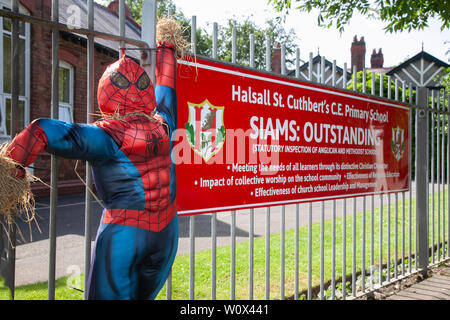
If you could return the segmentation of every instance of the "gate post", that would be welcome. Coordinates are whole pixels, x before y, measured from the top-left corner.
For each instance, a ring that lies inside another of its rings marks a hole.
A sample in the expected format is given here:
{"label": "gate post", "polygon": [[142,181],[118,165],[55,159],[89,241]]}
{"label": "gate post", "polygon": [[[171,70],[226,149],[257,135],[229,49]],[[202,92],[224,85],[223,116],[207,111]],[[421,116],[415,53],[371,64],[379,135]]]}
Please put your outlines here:
{"label": "gate post", "polygon": [[[156,48],[156,22],[157,4],[157,0],[146,0],[142,6],[142,25],[141,40],[147,42],[149,48]],[[144,51],[141,58],[141,64],[142,66],[149,76],[154,86],[156,86],[155,81],[156,52],[153,50],[148,51]]]}
{"label": "gate post", "polygon": [[418,108],[416,112],[416,201],[416,224],[418,247],[418,259],[416,256],[418,266],[422,271],[422,275],[426,275],[429,257],[428,228],[428,143],[428,103],[427,88],[423,87],[419,87],[417,90],[418,100]]}

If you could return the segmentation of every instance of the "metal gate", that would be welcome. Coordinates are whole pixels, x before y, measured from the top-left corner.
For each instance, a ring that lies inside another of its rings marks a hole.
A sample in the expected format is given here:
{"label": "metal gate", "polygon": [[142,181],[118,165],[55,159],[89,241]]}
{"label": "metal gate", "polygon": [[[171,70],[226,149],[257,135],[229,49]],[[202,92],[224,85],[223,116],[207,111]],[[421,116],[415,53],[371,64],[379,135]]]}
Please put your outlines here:
{"label": "metal gate", "polygon": [[[165,287],[158,297],[165,299],[284,299],[290,297],[297,299],[349,299],[368,294],[380,287],[402,279],[414,273],[425,272],[428,267],[449,258],[450,226],[450,189],[448,185],[450,174],[450,141],[448,137],[450,95],[441,88],[429,88],[387,77],[387,88],[383,88],[386,75],[362,71],[362,93],[406,103],[411,107],[410,134],[411,183],[409,192],[358,197],[353,198],[210,214],[209,274],[199,274],[199,265],[206,263],[195,248],[200,216],[189,216],[188,256],[184,261],[176,260]],[[125,38],[125,1],[121,0],[119,13],[120,35],[94,32],[94,19],[93,0],[88,0],[88,28],[73,28],[59,22],[58,0],[52,0],[52,21],[18,13],[19,0],[12,0],[12,11],[0,10],[0,16],[12,18],[12,70],[18,67],[18,22],[22,21],[52,29],[52,118],[58,118],[58,37],[61,30],[86,35],[88,39],[87,50],[87,120],[91,121],[94,102],[94,37],[121,42],[121,48],[127,43],[142,48],[152,48],[155,44],[155,30],[156,2],[152,0],[144,3],[142,41]],[[48,299],[55,299],[56,230],[57,200],[57,159],[52,156],[50,210]],[[356,68],[352,74],[352,79],[347,79],[347,72],[343,72],[342,78],[336,79],[336,61],[331,65],[332,77],[326,78],[326,65],[324,56],[314,71],[313,56],[310,52],[307,81],[326,84],[346,90],[352,82],[354,92],[358,88]],[[88,274],[91,251],[91,194],[86,191],[85,224],[85,274]],[[17,132],[18,78],[12,71],[12,135]],[[11,287],[14,299],[14,272],[15,248],[9,245],[6,284]],[[225,245],[218,241],[218,224],[221,220],[230,225]],[[218,25],[214,22],[212,58],[217,59],[217,43]],[[272,43],[266,40],[266,71],[270,72]],[[152,50],[144,56],[141,62],[151,76]],[[254,67],[254,36],[250,37],[249,66]],[[236,63],[236,32],[232,32],[232,63]],[[264,220],[264,233],[255,232],[255,219]],[[285,50],[281,46],[281,73],[286,75]],[[300,77],[300,49],[296,51],[296,77]],[[180,285],[186,283],[189,294],[183,295],[175,289]],[[14,242],[16,230],[11,224],[8,237]],[[86,181],[88,187],[93,184],[87,164]],[[192,54],[195,53],[196,33],[192,32]],[[191,30],[197,30],[196,16],[192,16]],[[245,230],[245,236],[239,236],[239,229]],[[220,250],[228,251],[225,260]],[[244,269],[237,264],[245,259]],[[208,278],[199,284],[198,277]],[[366,88],[369,79],[372,87]],[[272,223],[276,218],[278,225]],[[227,288],[222,287],[225,280]]]}

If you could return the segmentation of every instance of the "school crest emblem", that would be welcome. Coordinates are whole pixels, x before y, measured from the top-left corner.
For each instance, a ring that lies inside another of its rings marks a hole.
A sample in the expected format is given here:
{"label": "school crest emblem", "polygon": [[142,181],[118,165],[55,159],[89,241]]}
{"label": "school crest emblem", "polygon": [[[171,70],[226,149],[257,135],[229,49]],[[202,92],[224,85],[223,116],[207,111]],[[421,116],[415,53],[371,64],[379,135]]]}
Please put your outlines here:
{"label": "school crest emblem", "polygon": [[200,104],[196,104],[188,102],[189,113],[188,120],[185,124],[187,140],[193,151],[202,157],[206,161],[207,161],[220,151],[224,144],[225,138],[224,115],[224,111],[225,107],[221,106],[214,106],[207,99]]}
{"label": "school crest emblem", "polygon": [[394,157],[398,162],[403,156],[405,149],[404,134],[404,130],[398,127],[396,128],[392,128],[392,135],[391,146]]}

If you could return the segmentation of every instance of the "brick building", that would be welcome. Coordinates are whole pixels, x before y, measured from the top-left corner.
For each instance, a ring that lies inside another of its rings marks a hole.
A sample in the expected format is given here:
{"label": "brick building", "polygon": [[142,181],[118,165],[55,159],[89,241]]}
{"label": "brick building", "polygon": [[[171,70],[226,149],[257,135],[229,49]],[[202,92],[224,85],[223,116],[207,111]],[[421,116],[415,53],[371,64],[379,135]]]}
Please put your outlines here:
{"label": "brick building", "polygon": [[[20,22],[20,65],[19,76],[20,80],[19,107],[19,123],[22,128],[35,118],[50,117],[51,101],[51,68],[52,60],[51,29],[31,24]],[[67,121],[86,123],[86,109],[87,59],[86,53],[87,41],[85,36],[61,31],[59,35],[59,119]],[[0,54],[2,61],[0,65],[0,115],[0,144],[10,140],[10,126],[9,122],[11,111],[11,69],[10,65],[11,51],[11,21],[7,18],[0,17],[0,26],[2,26],[2,36],[0,40]],[[119,43],[96,38],[94,62],[95,68],[95,89],[106,67],[119,58]],[[59,0],[59,23],[78,23],[80,27],[87,27],[87,0]],[[119,34],[118,1],[114,1],[108,8],[94,4],[94,29],[106,33]],[[62,159],[59,162],[59,194],[70,193],[84,190],[84,186],[75,173],[75,161]],[[20,0],[20,13],[30,15],[44,19],[51,20],[51,0]],[[49,153],[43,153],[35,162],[32,169],[35,175],[48,182],[50,177],[50,157]],[[140,39],[140,25],[132,19],[129,8],[126,9],[126,37]],[[33,186],[33,190],[36,196],[45,196],[49,194],[49,188],[39,183]],[[0,0],[1,9],[9,10],[10,1]],[[77,170],[83,178],[85,171],[84,164],[80,162]],[[132,57],[137,58],[138,52],[131,52]],[[98,114],[98,109],[96,105],[95,109]]]}
{"label": "brick building", "polygon": [[363,36],[358,42],[357,37],[355,34],[350,50],[351,52],[351,66],[350,71],[353,72],[353,66],[357,66],[356,67],[357,72],[362,71],[364,68],[368,71],[372,71],[383,74],[389,71],[391,68],[384,66],[384,58],[383,53],[381,47],[377,50],[373,48],[370,58],[370,66],[366,66],[366,44]]}
{"label": "brick building", "polygon": [[381,47],[377,50],[373,48],[370,60],[370,67],[365,66],[365,46],[364,37],[360,37],[360,41],[357,41],[357,36],[355,36],[351,45],[351,59],[352,67],[349,71],[353,71],[353,65],[356,65],[357,71],[361,71],[364,67],[368,72],[374,72],[378,74],[384,74],[407,84],[411,84],[415,87],[427,87],[431,88],[441,85],[436,82],[436,77],[443,74],[445,69],[450,66],[445,62],[436,58],[423,50],[411,58],[410,58],[396,66],[384,67],[384,58]]}
{"label": "brick building", "polygon": [[351,61],[350,70],[353,70],[353,67],[356,66],[356,71],[362,71],[365,66],[365,61],[366,47],[364,39],[364,37],[361,37],[358,41],[356,34],[351,45]]}
{"label": "brick building", "polygon": [[[373,48],[370,58],[370,66],[366,66],[366,44],[363,36],[359,40],[355,34],[350,47],[351,55],[351,60],[350,65],[344,72],[345,63],[343,68],[336,66],[334,76],[332,71],[333,63],[324,58],[324,79],[321,79],[321,70],[322,58],[319,54],[312,58],[312,70],[309,70],[309,61],[299,66],[299,79],[308,81],[311,72],[312,81],[331,85],[333,75],[336,80],[336,84],[339,88],[343,86],[343,76],[345,72],[348,85],[352,79],[353,66],[356,67],[357,72],[364,70],[392,77],[393,80],[397,80],[418,87],[423,86],[431,88],[439,87],[440,83],[436,83],[436,77],[444,74],[444,70],[449,67],[449,64],[431,55],[423,50],[411,58],[396,66],[392,66],[388,67],[384,66],[384,57],[381,47],[377,50]],[[278,44],[274,49],[271,64],[272,72],[281,73],[281,49]],[[287,75],[295,77],[295,70],[287,70]]]}
{"label": "brick building", "polygon": [[[19,51],[20,60],[19,75],[19,124],[22,128],[34,119],[50,116],[51,102],[51,30],[46,27],[20,22]],[[59,35],[59,66],[60,86],[59,119],[81,123],[86,123],[87,41],[85,36],[69,32],[61,31]],[[0,41],[0,144],[10,140],[11,90],[11,20],[0,16],[0,29],[2,33]],[[119,34],[118,0],[115,0],[107,7],[94,3],[94,29],[104,33]],[[59,23],[70,25],[78,24],[82,27],[87,27],[87,0],[59,0]],[[95,89],[105,68],[119,57],[119,43],[102,39],[95,38]],[[59,164],[59,184],[58,189],[60,194],[79,192],[84,192],[84,186],[75,173],[75,161],[60,159]],[[20,13],[51,20],[51,0],[20,0]],[[363,36],[358,42],[356,35],[351,46],[352,58],[351,65],[355,64],[360,71],[365,65],[365,44]],[[50,155],[44,152],[33,165],[33,173],[47,183],[50,177]],[[126,37],[140,40],[141,26],[132,19],[128,6],[126,12]],[[392,69],[383,67],[383,55],[380,48],[377,53],[374,49],[370,60],[373,68],[386,72]],[[272,65],[272,71],[280,72],[281,51],[279,47],[274,50]],[[45,196],[49,194],[49,188],[37,182],[32,188],[36,196]],[[321,58],[318,54],[313,60],[312,76],[319,79]],[[349,70],[337,67],[335,76],[339,84],[345,72],[348,80],[352,79]],[[325,59],[325,83],[329,84],[331,77],[331,62]],[[309,63],[305,63],[300,68],[300,77],[307,80]],[[420,59],[429,60],[440,68],[445,67],[443,62],[436,63],[436,59],[427,55],[420,55]],[[411,72],[404,68],[395,68],[395,76],[400,77]],[[10,10],[10,0],[0,0],[0,9]],[[80,161],[77,171],[83,178],[85,170],[84,164]],[[139,61],[139,52],[130,50],[127,54]],[[434,75],[440,71],[428,69]],[[295,75],[292,70],[286,74]]]}

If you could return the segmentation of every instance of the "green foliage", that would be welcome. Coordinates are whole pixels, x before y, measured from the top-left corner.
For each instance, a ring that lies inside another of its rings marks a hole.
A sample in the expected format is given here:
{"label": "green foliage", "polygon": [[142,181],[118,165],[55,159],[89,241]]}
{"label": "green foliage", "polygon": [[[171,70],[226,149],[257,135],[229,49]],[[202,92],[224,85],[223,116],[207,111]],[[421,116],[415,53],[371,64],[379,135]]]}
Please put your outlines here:
{"label": "green foliage", "polygon": [[223,125],[219,128],[217,136],[217,144],[221,144],[225,139],[225,127]]}
{"label": "green foliage", "polygon": [[[145,0],[125,0],[126,4],[129,6],[131,13],[132,18],[140,24],[141,24],[141,18],[142,6]],[[113,0],[96,0],[94,1],[104,6],[108,6]]]}
{"label": "green foliage", "polygon": [[[233,28],[236,28],[236,38],[237,49],[236,63],[243,65],[249,66],[250,39],[250,35],[253,34],[255,39],[255,67],[261,69],[265,69],[265,45],[266,37],[268,37],[273,47],[277,43],[283,44],[286,49],[286,60],[287,64],[293,64],[294,60],[296,44],[298,40],[293,29],[286,31],[281,24],[282,19],[280,16],[267,20],[264,26],[259,26],[253,21],[252,16],[242,19],[235,17],[228,20],[225,26],[219,26],[218,39],[218,59],[231,62],[232,58],[232,45],[231,41]],[[157,17],[168,16],[170,10],[172,16],[180,23],[184,30],[184,37],[190,41],[191,37],[191,18],[186,17],[183,12],[177,9],[172,0],[158,0]],[[212,57],[212,23],[206,24],[211,30],[206,30],[202,28],[197,28],[196,33],[196,54]],[[140,23],[143,0],[125,0],[130,8],[132,17]],[[112,0],[105,0],[100,3],[107,6]]]}
{"label": "green foliage", "polygon": [[266,65],[266,51],[265,46],[266,36],[269,40],[272,47],[277,43],[283,44],[286,49],[286,62],[291,64],[295,62],[291,57],[295,54],[296,42],[298,40],[293,29],[286,31],[282,26],[280,17],[266,20],[264,27],[256,25],[251,15],[242,21],[234,17],[227,21],[227,25],[219,29],[218,50],[218,58],[225,61],[232,61],[232,36],[233,28],[236,28],[236,47],[238,48],[236,54],[236,63],[242,65],[249,66],[250,44],[250,35],[253,34],[255,43],[255,68],[264,69]]}
{"label": "green foliage", "polygon": [[188,140],[190,141],[191,145],[195,145],[195,137],[194,130],[193,126],[189,123],[185,123],[185,126]]}
{"label": "green foliage", "polygon": [[11,292],[9,288],[5,285],[5,283],[4,279],[0,276],[0,297],[4,297],[3,296],[7,299],[11,299]]}
{"label": "green foliage", "polygon": [[[391,79],[389,86],[388,84],[389,80],[388,76],[384,75],[382,77],[383,81],[382,86],[383,93],[381,94],[380,80],[381,78],[380,74],[375,73],[375,78],[372,84],[372,72],[366,72],[366,79],[365,83],[366,87],[366,92],[370,94],[373,86],[375,90],[375,95],[384,97],[388,97],[390,90],[391,98],[395,100],[395,80]],[[408,87],[408,83],[405,88],[405,92],[403,92],[403,88],[401,82],[398,82],[398,100],[402,101],[404,93],[405,97],[406,102],[412,101],[414,103],[416,98],[415,95],[415,91],[412,91],[412,96],[410,101],[410,96],[411,92]],[[356,83],[357,83],[356,90],[359,92],[363,92],[364,83],[363,78],[363,71],[357,72]],[[353,77],[351,82],[347,89],[352,90],[353,88]]]}
{"label": "green foliage", "polygon": [[440,84],[439,85],[443,86],[445,90],[445,92],[450,92],[450,67],[447,68],[443,70],[445,71],[440,75],[435,78],[436,82]]}
{"label": "green foliage", "polygon": [[287,13],[293,8],[301,11],[310,13],[314,8],[319,11],[317,19],[318,25],[329,28],[335,26],[341,33],[349,22],[355,12],[359,13],[369,18],[376,18],[386,22],[385,31],[390,33],[400,31],[421,30],[428,26],[429,19],[434,18],[438,18],[441,22],[441,30],[450,27],[450,4],[448,0],[429,0],[425,1],[395,0],[375,0],[371,1],[367,0],[328,0],[324,1],[314,0],[268,0],[277,11]]}
{"label": "green foliage", "polygon": [[131,15],[135,21],[141,24],[141,15],[143,2],[146,0],[126,0],[126,2],[128,5],[130,9],[131,13]]}
{"label": "green foliage", "polygon": [[[39,283],[16,287],[14,299],[17,300],[48,300],[48,282],[41,282]],[[70,277],[64,277],[56,280],[55,287],[55,300],[83,300],[83,294],[80,290],[85,289],[82,287],[74,289],[74,288],[68,285],[70,282]],[[11,298],[9,290],[0,290],[0,300],[10,300]],[[83,284],[84,282],[84,275],[80,275],[80,283]]]}
{"label": "green foliage", "polygon": [[[177,9],[172,0],[159,0],[158,3],[158,7],[157,16],[160,17],[169,16],[169,10],[172,17],[178,21],[181,25],[184,31],[183,35],[189,42],[191,38],[191,19],[186,17],[183,12]],[[200,55],[210,56],[212,52],[212,36],[208,35],[206,31],[200,28],[197,28],[196,33],[196,54],[202,54]]]}
{"label": "green foliage", "polygon": [[[238,49],[236,53],[236,63],[243,65],[249,66],[250,36],[253,33],[255,41],[255,67],[261,69],[265,68],[265,45],[266,37],[268,37],[272,46],[276,43],[284,44],[286,49],[287,63],[293,63],[293,56],[295,52],[297,38],[293,29],[286,31],[281,24],[281,17],[277,17],[267,20],[264,26],[259,26],[253,21],[252,16],[243,19],[239,19],[235,16],[228,20],[225,26],[219,26],[218,35],[218,59],[230,62],[232,61],[232,36],[233,28],[236,28],[236,44]],[[191,30],[190,18],[187,18],[181,11],[177,10],[172,0],[163,0],[158,2],[158,16],[167,16],[170,8],[172,15],[183,27],[185,31],[184,36],[190,40]],[[196,35],[196,54],[212,57],[212,23],[208,21],[207,25],[210,30],[206,30],[202,28],[197,28]]]}

